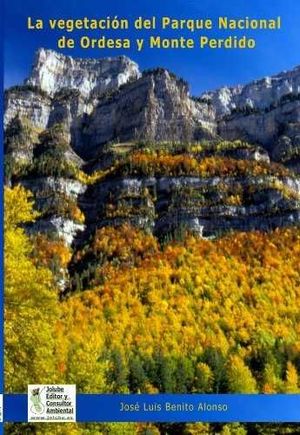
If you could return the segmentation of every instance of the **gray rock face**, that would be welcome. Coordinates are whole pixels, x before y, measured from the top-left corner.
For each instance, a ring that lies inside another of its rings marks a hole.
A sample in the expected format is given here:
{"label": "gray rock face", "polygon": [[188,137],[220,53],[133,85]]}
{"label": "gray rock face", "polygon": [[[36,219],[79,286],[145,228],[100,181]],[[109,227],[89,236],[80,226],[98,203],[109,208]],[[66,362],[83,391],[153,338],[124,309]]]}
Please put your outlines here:
{"label": "gray rock face", "polygon": [[212,92],[203,93],[202,98],[209,101],[214,108],[216,115],[216,119],[218,126],[218,133],[223,137],[230,140],[234,140],[238,138],[243,138],[253,143],[259,143],[272,152],[275,143],[283,132],[289,137],[293,137],[293,132],[289,129],[290,124],[299,126],[300,118],[300,68],[299,66],[291,71],[281,73],[272,77],[267,77],[250,83],[244,86],[238,86],[229,88],[225,87]]}
{"label": "gray rock face", "polygon": [[[168,177],[112,177],[87,188],[77,180],[78,173],[88,166],[105,170],[118,159],[104,151],[109,143],[117,154],[117,147],[124,144],[130,148],[134,142],[187,143],[210,139],[217,140],[218,135],[227,140],[244,139],[254,145],[249,147],[235,147],[221,151],[211,150],[197,156],[198,160],[213,156],[220,158],[257,162],[267,165],[272,161],[280,162],[296,172],[300,173],[300,68],[240,86],[205,93],[198,99],[190,97],[187,84],[166,70],[161,68],[140,74],[137,64],[125,57],[98,59],[74,59],[49,50],[39,49],[31,75],[22,86],[7,90],[5,100],[5,127],[10,140],[7,152],[14,164],[26,161],[23,184],[34,192],[38,206],[45,213],[33,230],[55,232],[70,244],[99,226],[119,224],[126,221],[162,235],[185,225],[205,237],[233,228],[238,230],[267,229],[299,222],[299,182],[297,177],[275,178],[248,176],[243,179],[232,178]],[[51,142],[51,126],[54,132],[58,123],[64,133],[65,150],[59,151],[60,140],[58,135],[57,153]],[[86,229],[77,210],[77,205],[85,213]],[[40,159],[32,178],[30,166],[35,164]],[[44,141],[49,142],[49,148],[43,151]],[[58,154],[62,164],[56,166]],[[14,133],[17,123],[19,127],[18,134]],[[51,177],[51,169],[57,175]]]}
{"label": "gray rock face", "polygon": [[45,233],[53,235],[64,240],[66,245],[71,246],[77,234],[81,232],[85,229],[85,226],[77,223],[70,219],[66,219],[60,216],[53,216],[46,219],[42,219],[37,221],[29,227],[29,232],[34,233]]}
{"label": "gray rock face", "polygon": [[101,94],[107,91],[115,89],[131,80],[136,80],[140,75],[138,65],[125,56],[121,56],[116,58],[92,59],[76,59],[69,56],[65,56],[52,50],[39,49],[37,53],[31,76],[26,80],[25,84],[36,86],[40,88],[51,96],[63,89],[77,89],[83,97],[90,97],[92,93]]}
{"label": "gray rock face", "polygon": [[41,215],[34,223],[30,225],[29,230],[32,233],[42,232],[53,235],[63,239],[67,245],[71,245],[77,235],[85,229],[85,225],[66,213],[68,211],[65,206],[70,200],[71,204],[77,204],[78,197],[85,192],[86,186],[76,180],[55,177],[41,177],[43,178],[25,179],[21,181],[23,186],[33,192],[35,199],[35,204]]}
{"label": "gray rock face", "polygon": [[282,134],[293,139],[295,135],[290,126],[299,126],[300,110],[300,68],[250,83],[244,86],[238,86],[205,93],[197,101],[190,98],[186,84],[164,69],[158,69],[141,75],[138,66],[128,58],[124,57],[101,59],[73,59],[50,50],[40,49],[37,53],[31,75],[25,82],[25,87],[8,91],[6,97],[5,126],[17,115],[28,118],[36,127],[45,128],[57,123],[63,123],[70,132],[70,138],[75,149],[79,151],[84,158],[93,158],[106,142],[131,141],[142,138],[157,141],[180,141],[199,140],[217,134],[229,140],[244,138],[253,143],[259,143],[272,152],[279,138]]}
{"label": "gray rock face", "polygon": [[25,82],[24,87],[13,88],[6,93],[5,126],[17,116],[28,119],[36,127],[44,129],[61,122],[70,133],[70,139],[75,149],[85,158],[90,158],[96,155],[103,144],[112,141],[147,139],[155,141],[173,140],[180,141],[187,141],[213,135],[216,131],[215,115],[214,109],[206,104],[193,101],[189,96],[187,85],[165,70],[159,69],[147,74],[142,77],[136,64],[126,57],[99,59],[74,59],[49,50],[39,49],[31,75]]}
{"label": "gray rock face", "polygon": [[40,49],[37,53],[31,76],[26,80],[23,86],[14,87],[6,91],[4,124],[6,128],[16,116],[29,119],[33,126],[44,129],[58,123],[62,123],[77,137],[78,130],[77,125],[81,126],[81,119],[93,111],[94,107],[98,104],[98,100],[103,94],[116,91],[121,86],[129,82],[137,80],[141,76],[137,64],[124,56],[115,58],[93,59],[74,59],[51,50]]}
{"label": "gray rock face", "polygon": [[235,177],[212,177],[204,178],[183,176],[179,177],[125,178],[102,182],[92,187],[80,204],[87,217],[87,227],[91,229],[108,225],[119,225],[126,222],[155,233],[160,237],[168,233],[176,232],[180,228],[190,229],[202,236],[215,236],[222,232],[231,229],[242,231],[246,231],[255,229],[268,230],[297,223],[300,218],[300,180],[295,178],[267,176],[239,178]]}
{"label": "gray rock face", "polygon": [[179,141],[188,142],[194,140],[195,136],[202,137],[204,132],[208,134],[214,134],[216,129],[213,119],[214,111],[206,105],[197,103],[190,99],[186,85],[171,75],[165,70],[147,74],[135,82],[128,85],[120,92],[107,96],[100,100],[98,105],[90,116],[85,122],[87,125],[78,141],[75,145],[83,155],[85,148],[88,152],[90,157],[95,156],[103,144],[113,141],[122,142],[133,140],[166,141]]}
{"label": "gray rock face", "polygon": [[220,118],[231,113],[233,109],[242,109],[246,107],[253,109],[264,110],[275,104],[280,104],[281,100],[286,96],[292,95],[297,96],[300,92],[300,68],[299,66],[292,70],[284,72],[271,77],[266,77],[260,80],[254,81],[244,86],[228,87],[224,87],[212,92],[207,92],[202,95],[202,97],[210,100],[215,108],[217,117]]}
{"label": "gray rock face", "polygon": [[83,184],[76,180],[54,177],[45,177],[41,178],[27,179],[22,180],[22,185],[37,195],[39,192],[52,191],[65,194],[73,199],[77,199],[77,197],[85,192],[86,188]]}
{"label": "gray rock face", "polygon": [[259,112],[247,115],[248,114],[234,114],[231,116],[226,117],[219,121],[218,126],[219,135],[229,140],[234,140],[238,138],[242,138],[253,143],[257,142],[263,145],[267,149],[272,152],[274,145],[284,130],[286,130],[290,124],[295,124],[299,125],[300,121],[300,101],[293,101],[284,103],[268,112]]}
{"label": "gray rock face", "polygon": [[44,130],[47,126],[51,110],[51,98],[48,96],[35,91],[20,87],[20,89],[13,88],[7,91],[5,97],[4,127],[6,128],[13,119],[17,116],[24,118],[29,119],[33,125]]}

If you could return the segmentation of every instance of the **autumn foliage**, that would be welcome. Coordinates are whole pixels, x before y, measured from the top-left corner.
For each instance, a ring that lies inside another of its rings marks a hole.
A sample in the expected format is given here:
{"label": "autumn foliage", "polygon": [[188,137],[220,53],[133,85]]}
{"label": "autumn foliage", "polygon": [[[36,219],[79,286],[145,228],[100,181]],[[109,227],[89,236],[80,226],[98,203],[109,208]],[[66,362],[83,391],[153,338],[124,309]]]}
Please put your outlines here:
{"label": "autumn foliage", "polygon": [[119,174],[128,175],[167,176],[181,176],[185,175],[205,177],[219,177],[234,176],[238,177],[253,176],[274,175],[282,177],[287,176],[292,176],[292,173],[286,168],[280,164],[243,160],[238,160],[226,157],[208,157],[198,159],[194,154],[181,154],[175,155],[163,153],[158,151],[150,154],[141,151],[135,152],[124,161],[120,163],[116,170]]}
{"label": "autumn foliage", "polygon": [[55,329],[57,321],[60,315],[60,309],[54,284],[53,276],[50,270],[42,265],[37,265],[33,257],[33,244],[20,225],[33,221],[37,215],[32,208],[32,195],[22,187],[18,186],[13,189],[5,188],[5,217],[4,221],[5,237],[5,367],[5,387],[7,392],[25,392],[27,384],[34,383],[38,378],[41,383],[47,383],[48,379],[55,381],[57,377],[57,368],[56,359],[54,355],[57,343]]}
{"label": "autumn foliage", "polygon": [[[102,323],[102,336],[107,344],[104,353],[118,349],[124,368],[124,386],[143,391],[189,391],[280,392],[291,391],[289,379],[293,379],[293,391],[298,391],[297,371],[300,346],[297,302],[300,290],[299,283],[300,231],[296,228],[275,230],[270,234],[258,232],[232,234],[215,241],[201,240],[188,234],[182,243],[169,243],[164,249],[158,248],[144,258],[137,251],[137,262],[132,258],[128,262],[128,254],[122,255],[125,265],[110,263],[109,278],[99,285],[64,301],[63,309],[69,312],[70,306],[78,325],[86,319]],[[126,247],[126,236],[130,228],[126,226],[118,229],[107,228],[97,232],[91,246],[101,246],[101,252],[122,252]],[[169,372],[170,382],[159,372],[153,375],[153,367],[160,364]],[[177,383],[176,374],[182,365],[187,378],[185,383],[181,374]],[[137,382],[131,371],[131,363],[142,375]],[[141,231],[130,229],[139,241],[141,236]],[[107,263],[98,266],[99,270],[107,267]]]}
{"label": "autumn foliage", "polygon": [[182,241],[173,241],[160,245],[155,237],[128,225],[98,229],[85,247],[73,254],[72,261],[80,276],[93,263],[93,271],[85,282],[84,291],[74,292],[72,287],[63,300],[59,299],[55,281],[55,261],[61,269],[70,264],[71,254],[61,241],[49,240],[40,235],[34,238],[27,236],[21,225],[36,218],[30,193],[21,187],[6,188],[5,197],[6,337],[6,391],[24,392],[30,382],[50,382],[76,383],[79,392],[196,392],[299,393],[300,349],[299,302],[300,292],[300,230],[298,226],[269,232],[232,233],[215,240],[204,240],[187,233]]}

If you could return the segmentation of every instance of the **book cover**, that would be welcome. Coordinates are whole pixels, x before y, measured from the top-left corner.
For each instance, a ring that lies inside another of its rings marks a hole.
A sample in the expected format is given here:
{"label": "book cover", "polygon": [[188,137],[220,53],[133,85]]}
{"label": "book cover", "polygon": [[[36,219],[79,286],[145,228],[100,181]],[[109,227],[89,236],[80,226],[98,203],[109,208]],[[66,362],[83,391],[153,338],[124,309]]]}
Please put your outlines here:
{"label": "book cover", "polygon": [[2,110],[3,156],[2,287],[3,334],[0,407],[3,428],[5,434],[228,435],[300,433],[300,229],[300,100],[299,31],[300,5],[293,0],[235,1],[198,0],[132,1],[5,0],[3,18],[3,99]]}

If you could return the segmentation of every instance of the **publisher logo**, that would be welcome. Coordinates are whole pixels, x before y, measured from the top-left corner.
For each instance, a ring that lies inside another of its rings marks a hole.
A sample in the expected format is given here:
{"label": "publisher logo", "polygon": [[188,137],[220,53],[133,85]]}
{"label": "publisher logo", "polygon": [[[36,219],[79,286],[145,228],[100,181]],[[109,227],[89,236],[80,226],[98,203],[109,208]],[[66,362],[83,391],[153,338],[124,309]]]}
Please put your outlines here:
{"label": "publisher logo", "polygon": [[30,409],[32,413],[38,415],[43,413],[45,408],[45,406],[43,405],[41,397],[41,393],[43,390],[44,389],[40,390],[40,388],[32,388],[30,394],[31,394],[29,399],[32,404],[31,408]]}
{"label": "publisher logo", "polygon": [[76,421],[76,385],[55,385],[45,384],[43,385],[28,385],[28,422],[67,422]]}

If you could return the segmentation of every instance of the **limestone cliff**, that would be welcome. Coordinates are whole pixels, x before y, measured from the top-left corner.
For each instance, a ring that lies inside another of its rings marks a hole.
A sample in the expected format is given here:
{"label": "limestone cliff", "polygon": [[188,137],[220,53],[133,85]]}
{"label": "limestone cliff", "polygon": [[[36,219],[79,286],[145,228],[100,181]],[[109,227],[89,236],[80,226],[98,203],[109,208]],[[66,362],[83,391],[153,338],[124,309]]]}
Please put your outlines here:
{"label": "limestone cliff", "polygon": [[136,80],[140,75],[139,69],[137,64],[124,56],[114,58],[92,59],[76,59],[69,56],[65,56],[51,50],[40,49],[37,53],[34,65],[32,69],[31,75],[25,82],[26,85],[36,86],[49,95],[52,96],[63,89],[77,89],[83,97],[91,97],[92,93],[100,95],[108,91],[116,89],[131,80]]}
{"label": "limestone cliff", "polygon": [[116,225],[128,221],[160,236],[173,233],[184,227],[192,230],[203,236],[213,236],[228,230],[268,229],[300,223],[299,155],[300,145],[300,68],[242,86],[207,92],[197,98],[191,98],[186,82],[165,69],[159,68],[141,73],[136,63],[125,57],[101,59],[73,59],[50,50],[39,49],[30,76],[22,86],[16,86],[6,91],[5,102],[5,127],[6,175],[8,184],[20,182],[33,191],[41,216],[31,230],[51,232],[64,238],[68,244],[82,243],[95,228],[105,225]]}
{"label": "limestone cliff", "polygon": [[267,148],[274,160],[286,162],[292,159],[291,166],[299,170],[298,163],[293,161],[298,159],[299,149],[300,95],[300,66],[290,70],[271,77],[266,77],[243,86],[225,87],[212,92],[203,93],[202,98],[210,102],[215,110],[218,127],[218,132],[222,137],[232,140],[239,138],[243,138],[253,143],[258,142]]}

